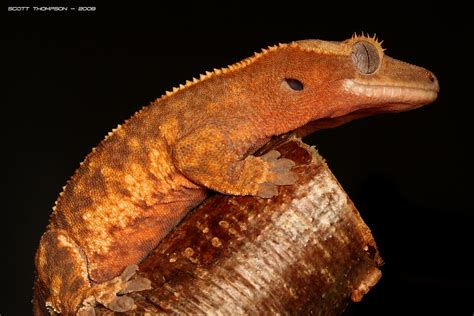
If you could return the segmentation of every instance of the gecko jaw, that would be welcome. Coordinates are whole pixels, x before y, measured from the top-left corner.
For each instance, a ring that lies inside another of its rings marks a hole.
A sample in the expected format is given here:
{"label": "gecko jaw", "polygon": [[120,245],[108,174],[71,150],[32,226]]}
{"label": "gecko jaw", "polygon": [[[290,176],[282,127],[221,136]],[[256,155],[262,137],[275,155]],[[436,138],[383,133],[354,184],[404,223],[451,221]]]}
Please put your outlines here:
{"label": "gecko jaw", "polygon": [[360,83],[354,80],[347,79],[343,81],[343,86],[345,90],[357,95],[376,99],[385,100],[388,102],[424,104],[432,102],[437,98],[438,90],[439,90],[437,80],[432,85],[420,87],[412,86],[380,85],[373,85],[365,83]]}

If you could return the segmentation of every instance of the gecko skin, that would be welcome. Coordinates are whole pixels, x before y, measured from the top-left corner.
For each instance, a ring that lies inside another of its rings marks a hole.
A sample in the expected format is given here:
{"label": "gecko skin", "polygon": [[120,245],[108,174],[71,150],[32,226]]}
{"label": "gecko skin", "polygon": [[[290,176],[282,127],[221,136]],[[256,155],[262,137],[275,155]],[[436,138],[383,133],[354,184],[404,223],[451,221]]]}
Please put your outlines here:
{"label": "gecko skin", "polygon": [[406,111],[434,101],[438,92],[438,84],[434,75],[425,69],[387,57],[376,39],[364,36],[354,36],[343,42],[304,40],[272,47],[229,67],[210,72],[167,93],[143,109],[110,133],[86,158],[66,185],[57,202],[36,254],[36,276],[34,302],[34,314],[52,313],[92,315],[96,304],[102,304],[114,311],[126,311],[135,308],[133,300],[124,294],[150,288],[149,280],[133,276],[138,264],[180,220],[186,213],[205,199],[209,189],[232,195],[250,195],[268,198],[278,194],[278,185],[292,185],[296,179],[291,170],[293,161],[280,158],[276,150],[258,158],[251,154],[273,136],[299,129],[303,135],[318,129],[336,126],[357,118],[374,114]]}

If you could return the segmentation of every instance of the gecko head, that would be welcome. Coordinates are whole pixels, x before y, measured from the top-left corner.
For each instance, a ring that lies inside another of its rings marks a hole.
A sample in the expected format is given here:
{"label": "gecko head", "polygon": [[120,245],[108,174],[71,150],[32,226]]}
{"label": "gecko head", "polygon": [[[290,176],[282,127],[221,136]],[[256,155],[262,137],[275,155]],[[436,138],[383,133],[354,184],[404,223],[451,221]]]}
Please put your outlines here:
{"label": "gecko head", "polygon": [[362,35],[353,37],[343,42],[332,42],[317,40],[304,40],[282,45],[280,49],[273,49],[280,65],[277,71],[272,72],[276,86],[279,81],[278,93],[274,93],[277,103],[284,105],[290,111],[297,111],[306,117],[308,121],[320,119],[358,117],[379,113],[400,112],[416,108],[434,101],[437,97],[439,88],[437,79],[431,72],[423,68],[391,58],[385,55],[380,43],[375,38]]}

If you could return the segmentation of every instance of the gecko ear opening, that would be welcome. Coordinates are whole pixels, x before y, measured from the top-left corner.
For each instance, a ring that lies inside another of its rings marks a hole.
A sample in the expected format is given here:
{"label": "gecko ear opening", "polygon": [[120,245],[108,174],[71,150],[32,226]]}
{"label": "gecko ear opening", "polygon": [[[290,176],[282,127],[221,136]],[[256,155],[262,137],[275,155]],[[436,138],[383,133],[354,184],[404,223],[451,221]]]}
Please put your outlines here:
{"label": "gecko ear opening", "polygon": [[296,79],[292,78],[285,78],[284,81],[287,85],[287,86],[293,90],[298,91],[299,91],[303,90],[304,86],[302,82]]}
{"label": "gecko ear opening", "polygon": [[368,75],[376,72],[379,68],[381,59],[378,50],[375,46],[370,43],[366,41],[360,41],[355,43],[352,47],[352,60],[357,70],[362,74]]}

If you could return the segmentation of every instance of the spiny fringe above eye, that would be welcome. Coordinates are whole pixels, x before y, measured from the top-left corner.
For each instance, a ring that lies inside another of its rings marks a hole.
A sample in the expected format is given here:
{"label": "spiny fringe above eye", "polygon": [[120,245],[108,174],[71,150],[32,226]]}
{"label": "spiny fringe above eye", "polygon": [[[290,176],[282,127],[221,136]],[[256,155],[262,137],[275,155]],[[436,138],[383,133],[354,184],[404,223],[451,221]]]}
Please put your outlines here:
{"label": "spiny fringe above eye", "polygon": [[[207,71],[199,76],[199,78],[192,78],[192,80],[188,80],[183,84],[181,84],[177,87],[173,87],[171,91],[167,91],[158,99],[166,99],[187,88],[201,82],[220,75],[235,71],[242,68],[247,66],[263,56],[273,51],[283,47],[300,47],[294,42],[288,44],[284,44],[280,43],[263,49],[259,52],[254,53],[254,55],[243,60],[219,69],[213,69],[213,71]],[[362,31],[360,36],[355,32],[350,40],[352,42],[363,40],[370,42],[379,48],[382,52],[385,50],[382,46],[383,41],[378,40],[375,33],[372,37],[367,34],[367,35]],[[324,53],[324,50],[319,51]],[[332,53],[332,50],[327,51]],[[330,45],[329,41],[327,45]],[[308,50],[313,50],[311,49],[305,49]]]}
{"label": "spiny fringe above eye", "polygon": [[[194,77],[190,80],[186,80],[185,84],[181,84],[177,87],[173,87],[171,91],[166,91],[161,97],[154,101],[155,103],[159,100],[166,99],[181,91],[186,89],[199,83],[224,74],[232,72],[245,67],[251,64],[262,57],[278,49],[286,47],[299,48],[308,51],[314,51],[314,48],[306,47],[302,47],[296,42],[289,43],[280,43],[261,50],[261,52],[255,52],[254,55],[243,60],[219,69],[216,68],[211,71],[207,71],[199,76],[199,79]],[[351,39],[344,41],[354,43],[358,41],[363,40],[370,42],[379,48],[383,52],[384,50],[381,45],[383,41],[379,41],[375,34],[371,37],[363,32],[361,32],[361,36],[354,32]],[[139,110],[130,118],[126,120],[123,124],[119,125],[106,135],[105,139],[120,131],[124,125],[128,124],[131,118],[148,108],[148,106],[144,106]],[[321,48],[317,50],[320,53],[334,53],[334,49],[327,49]],[[325,42],[328,47],[329,46],[333,46],[338,44],[331,42]],[[320,43],[325,41],[316,40]],[[92,151],[96,151],[94,147]]]}
{"label": "spiny fringe above eye", "polygon": [[373,36],[371,36],[368,34],[366,34],[362,31],[360,35],[358,35],[355,31],[353,34],[351,38],[351,41],[356,42],[356,41],[365,40],[371,42],[377,46],[383,51],[385,51],[385,48],[382,47],[383,40],[379,40],[376,35],[375,32]]}
{"label": "spiny fringe above eye", "polygon": [[[171,91],[166,91],[159,99],[165,99],[174,95],[178,92],[196,84],[211,78],[224,74],[235,71],[242,68],[247,66],[268,53],[283,47],[300,47],[295,42],[291,42],[293,43],[285,44],[279,43],[279,44],[262,49],[261,52],[254,53],[254,55],[243,60],[219,69],[215,69],[211,72],[207,71],[199,76],[199,78],[192,78],[192,80],[187,80],[184,84],[180,84],[179,87],[173,87]],[[381,45],[383,41],[378,40],[375,33],[372,37],[367,34],[367,35],[362,31],[360,36],[356,34],[358,33],[354,33],[350,41],[355,42],[360,40],[364,40],[370,42],[380,49],[383,52],[385,49]],[[324,53],[324,49],[318,52]],[[328,53],[332,52],[332,50],[328,50]],[[326,45],[330,45],[329,41]],[[311,49],[305,49],[308,50],[313,50]]]}

